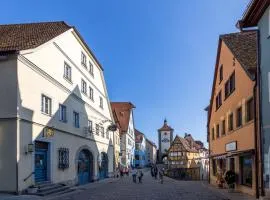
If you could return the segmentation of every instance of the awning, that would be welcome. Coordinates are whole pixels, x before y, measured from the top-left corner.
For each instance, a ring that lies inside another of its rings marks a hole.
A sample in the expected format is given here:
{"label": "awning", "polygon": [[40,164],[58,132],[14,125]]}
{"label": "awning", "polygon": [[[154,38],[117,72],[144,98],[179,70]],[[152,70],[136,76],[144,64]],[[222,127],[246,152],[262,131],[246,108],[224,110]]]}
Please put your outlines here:
{"label": "awning", "polygon": [[224,153],[222,154],[210,155],[209,157],[213,159],[226,159],[227,155],[227,153]]}

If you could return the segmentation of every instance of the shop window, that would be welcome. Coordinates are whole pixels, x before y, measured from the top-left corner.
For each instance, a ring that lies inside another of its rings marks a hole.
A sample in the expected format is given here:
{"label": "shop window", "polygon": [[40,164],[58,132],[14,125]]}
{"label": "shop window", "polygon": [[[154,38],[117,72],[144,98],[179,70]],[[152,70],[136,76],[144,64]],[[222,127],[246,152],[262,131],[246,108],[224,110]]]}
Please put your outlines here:
{"label": "shop window", "polygon": [[241,157],[240,158],[241,175],[241,184],[244,185],[251,187],[252,187],[252,160],[251,156],[243,156]]}

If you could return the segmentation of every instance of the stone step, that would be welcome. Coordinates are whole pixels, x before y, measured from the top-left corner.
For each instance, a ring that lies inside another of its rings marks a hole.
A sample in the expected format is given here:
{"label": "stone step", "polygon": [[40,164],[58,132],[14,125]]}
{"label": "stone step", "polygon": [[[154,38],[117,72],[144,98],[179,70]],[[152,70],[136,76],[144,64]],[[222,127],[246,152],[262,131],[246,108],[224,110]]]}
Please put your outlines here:
{"label": "stone step", "polygon": [[57,196],[68,193],[72,192],[76,190],[75,188],[69,188],[69,189],[54,193],[48,195],[48,196],[53,197],[53,196]]}
{"label": "stone step", "polygon": [[60,184],[49,184],[51,185],[42,186],[44,187],[39,187],[38,192],[44,192],[54,189],[59,188],[64,186]]}
{"label": "stone step", "polygon": [[43,196],[51,195],[56,193],[63,192],[66,190],[68,190],[71,188],[68,186],[61,185],[61,187],[58,187],[58,186],[54,188],[52,188],[48,190],[36,193],[36,195]]}

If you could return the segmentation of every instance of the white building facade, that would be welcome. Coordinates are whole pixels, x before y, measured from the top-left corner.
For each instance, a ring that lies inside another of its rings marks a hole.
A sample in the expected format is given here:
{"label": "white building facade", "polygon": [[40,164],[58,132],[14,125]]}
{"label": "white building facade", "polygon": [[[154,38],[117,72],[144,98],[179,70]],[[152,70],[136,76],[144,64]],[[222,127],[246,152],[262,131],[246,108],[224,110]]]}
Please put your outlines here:
{"label": "white building facade", "polygon": [[147,139],[146,140],[146,165],[156,164],[157,160],[157,148],[155,144],[151,141]]}
{"label": "white building facade", "polygon": [[135,107],[132,103],[128,102],[111,102],[112,112],[113,112],[114,120],[117,124],[120,131],[120,152],[121,150],[120,157],[120,163],[121,167],[129,167],[134,166],[135,162],[135,155],[134,157],[135,149],[135,128],[134,123],[133,110]]}
{"label": "white building facade", "polygon": [[[68,182],[72,184],[83,184],[110,176],[114,167],[114,134],[107,128],[113,123],[113,119],[103,74],[103,69],[87,45],[76,30],[63,22],[25,24],[21,26],[11,25],[15,31],[9,34],[26,34],[25,43],[40,38],[36,46],[18,46],[15,52],[2,50],[0,65],[0,93],[2,97],[0,101],[0,136],[1,140],[0,151],[0,180],[6,180],[0,182],[0,191],[20,192],[31,185],[46,182],[56,183],[61,182]],[[31,28],[31,33],[27,32]]]}

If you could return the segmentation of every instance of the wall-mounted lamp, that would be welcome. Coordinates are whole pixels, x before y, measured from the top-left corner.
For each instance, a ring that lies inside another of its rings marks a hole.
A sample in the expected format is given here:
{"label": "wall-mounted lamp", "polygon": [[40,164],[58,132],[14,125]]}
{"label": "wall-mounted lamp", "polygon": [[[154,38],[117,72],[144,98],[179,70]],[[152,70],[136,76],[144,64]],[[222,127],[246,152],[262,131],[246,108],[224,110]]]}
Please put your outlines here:
{"label": "wall-mounted lamp", "polygon": [[25,154],[34,152],[34,144],[31,143],[29,144],[25,147]]}

